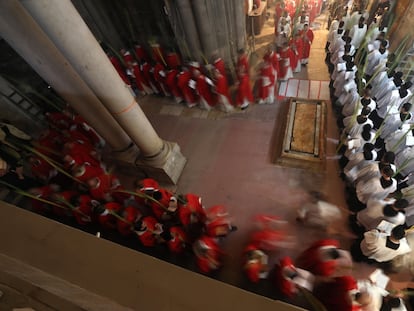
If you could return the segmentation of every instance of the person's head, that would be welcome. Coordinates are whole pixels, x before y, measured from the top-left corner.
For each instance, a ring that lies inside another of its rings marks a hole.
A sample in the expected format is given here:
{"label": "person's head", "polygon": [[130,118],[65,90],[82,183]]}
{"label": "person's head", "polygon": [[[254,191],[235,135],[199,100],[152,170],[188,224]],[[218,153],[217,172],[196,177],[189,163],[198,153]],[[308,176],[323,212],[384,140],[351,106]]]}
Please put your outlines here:
{"label": "person's head", "polygon": [[370,140],[371,136],[371,132],[372,126],[369,124],[365,124],[363,127],[361,135],[363,139],[367,141]]}
{"label": "person's head", "polygon": [[359,27],[360,26],[364,25],[365,19],[363,16],[361,16],[358,22]]}
{"label": "person's head", "polygon": [[401,86],[399,90],[399,94],[401,99],[406,97],[408,94],[408,92],[406,88],[402,86]]}
{"label": "person's head", "polygon": [[371,108],[368,106],[364,106],[362,109],[360,114],[363,116],[368,116],[371,112]]}
{"label": "person's head", "polygon": [[389,309],[396,308],[400,307],[401,303],[401,302],[400,298],[396,297],[394,297],[389,300],[388,299],[387,305],[391,308]]}
{"label": "person's head", "polygon": [[343,29],[344,28],[344,24],[345,24],[343,20],[342,20],[339,22],[338,29]]}
{"label": "person's head", "polygon": [[411,103],[405,103],[401,106],[400,111],[400,113],[407,114],[411,111],[412,105]]}
{"label": "person's head", "polygon": [[243,48],[242,48],[238,50],[238,54],[239,56],[244,55],[245,52]]}
{"label": "person's head", "polygon": [[368,119],[367,115],[365,115],[361,113],[361,114],[357,116],[356,120],[358,124],[364,124],[367,120]]}
{"label": "person's head", "polygon": [[399,210],[404,210],[407,206],[408,208],[409,202],[405,199],[399,199],[395,201],[393,205],[394,207],[395,208]]}
{"label": "person's head", "polygon": [[398,225],[394,227],[391,232],[391,237],[392,237],[397,240],[400,240],[405,237],[405,229],[404,225]]}
{"label": "person's head", "polygon": [[88,180],[87,179],[87,183],[86,181],[88,187],[92,189],[97,187],[99,185],[100,181],[98,177],[93,177],[95,178],[92,178]]}
{"label": "person's head", "polygon": [[397,215],[398,213],[398,211],[392,207],[394,206],[390,204],[388,204],[384,206],[383,211],[384,216],[389,217],[393,217]]}
{"label": "person's head", "polygon": [[387,180],[391,179],[391,178],[394,174],[394,172],[390,165],[386,165],[382,168],[381,173],[382,177]]}
{"label": "person's head", "polygon": [[332,248],[330,249],[329,249],[327,253],[328,257],[334,260],[339,258],[340,256],[340,254],[337,248]]}
{"label": "person's head", "polygon": [[393,164],[395,160],[395,153],[390,151],[386,152],[383,156],[381,161],[382,163],[386,163]]}
{"label": "person's head", "polygon": [[368,292],[364,290],[365,291],[361,291],[355,294],[355,301],[361,305],[361,306],[365,306],[369,305],[372,301],[372,295],[368,294],[370,293]]}

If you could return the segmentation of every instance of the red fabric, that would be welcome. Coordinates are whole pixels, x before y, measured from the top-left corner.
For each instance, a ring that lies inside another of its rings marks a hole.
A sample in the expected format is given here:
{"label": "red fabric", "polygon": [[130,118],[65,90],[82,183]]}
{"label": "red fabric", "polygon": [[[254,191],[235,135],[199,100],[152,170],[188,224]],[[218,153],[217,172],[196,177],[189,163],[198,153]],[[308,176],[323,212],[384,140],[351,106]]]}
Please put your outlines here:
{"label": "red fabric", "polygon": [[290,298],[291,298],[295,295],[297,291],[296,286],[291,279],[285,277],[284,273],[284,269],[291,268],[291,269],[295,269],[295,268],[292,261],[290,257],[285,257],[280,260],[280,262],[275,267],[275,278],[276,286],[278,287],[282,294]]}
{"label": "red fabric", "polygon": [[293,56],[293,53],[289,46],[286,48],[282,49],[279,54],[280,54],[280,58],[279,67],[280,72],[279,77],[281,78],[285,77],[288,71],[289,66],[290,67],[292,68],[291,64],[288,65],[288,61],[286,60],[291,60]]}
{"label": "red fabric", "polygon": [[303,53],[302,58],[306,59],[309,58],[311,45],[313,41],[314,37],[313,31],[309,28],[306,32],[304,31],[301,32],[301,35],[303,43]]}
{"label": "red fabric", "polygon": [[232,102],[229,91],[229,87],[228,84],[227,79],[224,75],[220,74],[221,75],[216,76],[215,85],[217,95],[218,94],[225,96],[228,100],[231,105],[232,103]]}
{"label": "red fabric", "polygon": [[263,229],[253,233],[251,237],[251,242],[261,249],[269,251],[273,251],[273,250],[277,249],[281,241],[282,241],[286,238],[286,234],[283,232],[279,230],[271,229]]}
{"label": "red fabric", "polygon": [[259,261],[255,260],[249,260],[249,258],[248,254],[253,251],[260,250],[254,243],[250,243],[245,249],[244,252],[245,262],[243,268],[245,272],[247,277],[250,281],[255,283],[259,282],[260,278],[260,273],[262,269],[262,265]]}
{"label": "red fabric", "polygon": [[219,58],[214,61],[214,67],[219,71],[221,75],[226,76],[225,62],[224,61],[222,58]]}
{"label": "red fabric", "polygon": [[152,52],[152,56],[155,61],[157,62],[164,63],[164,52],[162,47],[158,44],[155,44],[151,45]]}
{"label": "red fabric", "polygon": [[175,69],[171,70],[170,69],[167,73],[165,83],[169,91],[174,97],[179,98],[183,98],[183,96],[180,89],[178,85],[178,81],[177,76],[178,78],[179,71]]}
{"label": "red fabric", "polygon": [[237,72],[239,75],[241,71],[242,72],[248,75],[249,75],[249,63],[248,58],[246,54],[243,54],[239,56],[237,63]]}
{"label": "red fabric", "polygon": [[124,51],[122,55],[124,62],[127,66],[131,64],[135,61],[133,55],[128,51]]}
{"label": "red fabric", "polygon": [[72,211],[75,218],[78,224],[82,225],[86,225],[92,222],[93,218],[93,213],[92,198],[88,195],[81,195],[79,198],[79,203],[77,207]]}
{"label": "red fabric", "polygon": [[45,160],[41,159],[43,158],[36,157],[34,155],[33,159],[30,160],[31,168],[32,175],[36,178],[37,178],[43,181],[47,182],[52,175],[56,172],[56,169]]}
{"label": "red fabric", "polygon": [[153,217],[151,216],[147,216],[142,219],[143,224],[146,226],[146,230],[143,232],[137,233],[137,235],[139,239],[143,246],[150,247],[154,247],[157,243],[157,236],[154,232],[156,229],[157,220]]}
{"label": "red fabric", "polygon": [[298,257],[297,262],[298,266],[313,273],[313,274],[323,276],[329,276],[333,274],[336,270],[337,264],[336,260],[332,260],[324,261],[320,258],[320,247],[331,247],[338,248],[340,243],[336,240],[327,239],[323,239],[315,242]]}
{"label": "red fabric", "polygon": [[210,87],[206,80],[206,76],[200,74],[196,81],[196,88],[198,93],[200,97],[204,98],[210,106],[215,106],[216,102],[216,101]]}
{"label": "red fabric", "polygon": [[201,223],[205,223],[206,218],[206,214],[204,209],[201,203],[201,198],[194,194],[187,194],[183,197],[188,201],[184,204],[178,203],[178,215],[181,222],[184,226],[189,226],[192,222],[192,220]]}
{"label": "red fabric", "polygon": [[64,156],[69,155],[74,162],[73,164],[69,163],[65,163],[64,166],[67,169],[75,165],[81,165],[88,162],[91,166],[100,167],[100,162],[94,155],[95,151],[93,147],[87,144],[82,143],[78,141],[71,141],[65,145]]}
{"label": "red fabric", "polygon": [[172,237],[172,239],[167,243],[168,245],[169,250],[173,253],[182,253],[186,247],[186,243],[188,243],[188,238],[186,234],[182,228],[177,226],[175,226],[170,228],[170,233]]}
{"label": "red fabric", "polygon": [[177,84],[181,91],[183,95],[186,102],[192,104],[196,103],[197,101],[197,96],[195,92],[192,88],[190,88],[188,84],[190,79],[191,79],[191,72],[189,71],[184,71],[179,74],[177,79],[178,83]]}
{"label": "red fabric", "polygon": [[114,67],[125,84],[130,85],[132,85],[131,84],[126,74],[125,70],[120,62],[117,57],[113,56],[109,56],[109,59]]}
{"label": "red fabric", "polygon": [[219,237],[226,236],[230,231],[232,226],[231,223],[231,219],[226,209],[223,205],[216,205],[211,207],[206,210],[207,217],[206,226],[206,232],[208,236],[215,237]]}
{"label": "red fabric", "polygon": [[142,72],[145,79],[149,84],[157,88],[159,92],[159,87],[157,87],[157,84],[154,78],[153,72],[153,68],[150,63],[144,62],[146,63],[142,64]]}
{"label": "red fabric", "polygon": [[101,214],[98,217],[98,221],[102,228],[108,230],[116,229],[118,219],[110,213],[108,212],[111,212],[119,214],[122,209],[122,205],[116,202],[109,202],[104,204],[105,211]]}
{"label": "red fabric", "polygon": [[100,166],[95,166],[89,164],[89,163],[85,163],[79,166],[77,165],[72,169],[72,173],[75,178],[82,182],[85,182],[92,178],[97,177],[105,173],[104,169]]}
{"label": "red fabric", "polygon": [[171,52],[167,54],[165,58],[167,65],[170,69],[178,69],[181,64],[181,60],[179,54],[175,52]]}
{"label": "red fabric", "polygon": [[145,49],[140,45],[135,45],[134,49],[135,51],[136,56],[140,62],[144,62],[144,61],[148,62],[150,60],[148,55]]}
{"label": "red fabric", "polygon": [[158,202],[150,201],[149,202],[150,205],[153,212],[153,213],[158,220],[162,220],[162,217],[166,211],[166,208],[168,208],[169,202],[170,199],[173,194],[169,191],[165,189],[162,188],[158,190],[162,197],[161,198]]}
{"label": "red fabric", "polygon": [[[258,95],[260,99],[264,100],[268,98],[271,94],[270,93],[271,87],[273,87],[275,81],[275,77],[272,65],[269,63],[265,62],[261,68],[260,69],[260,78],[258,88]],[[270,84],[265,85],[266,80],[270,80]]]}
{"label": "red fabric", "polygon": [[123,210],[122,217],[124,220],[117,219],[117,229],[120,234],[124,236],[127,236],[133,233],[133,226],[137,220],[137,219],[141,213],[140,212],[136,207],[132,206],[128,206]]}
{"label": "red fabric", "polygon": [[253,101],[253,95],[249,77],[247,74],[241,74],[243,75],[239,75],[239,86],[237,92],[237,96],[236,101],[238,106],[242,105],[245,98],[247,98],[250,103],[254,102]]}
{"label": "red fabric", "polygon": [[220,266],[220,260],[222,253],[221,249],[217,243],[213,238],[207,236],[203,236],[196,242],[199,248],[203,250],[202,252],[196,251],[197,264],[201,272],[208,273],[216,269]]}
{"label": "red fabric", "polygon": [[334,277],[333,281],[324,283],[317,288],[314,292],[316,298],[318,298],[328,311],[354,311],[357,306],[352,304],[352,300],[350,296],[350,291],[357,290],[357,284],[355,279],[351,276]]}
{"label": "red fabric", "polygon": [[90,194],[94,199],[102,201],[109,201],[112,199],[116,200],[121,203],[127,194],[120,193],[116,193],[115,190],[121,190],[123,189],[117,177],[111,174],[103,174],[97,177],[96,177],[99,181],[98,185],[93,188],[89,189]]}
{"label": "red fabric", "polygon": [[165,77],[162,76],[162,74],[165,74],[166,77],[166,71],[165,67],[162,63],[158,62],[157,62],[154,67],[154,77],[155,81],[159,83],[160,84],[164,84]]}

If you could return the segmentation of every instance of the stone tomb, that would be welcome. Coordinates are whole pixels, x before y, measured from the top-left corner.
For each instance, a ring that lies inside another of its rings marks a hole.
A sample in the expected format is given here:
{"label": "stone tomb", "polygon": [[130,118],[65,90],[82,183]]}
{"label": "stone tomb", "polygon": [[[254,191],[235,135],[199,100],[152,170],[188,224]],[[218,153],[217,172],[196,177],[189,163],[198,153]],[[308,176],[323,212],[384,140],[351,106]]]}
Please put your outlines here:
{"label": "stone tomb", "polygon": [[277,139],[276,150],[274,159],[274,163],[278,165],[285,166],[316,170],[323,170],[325,166],[326,115],[326,105],[324,101],[303,99],[295,98],[291,98],[286,107],[281,112],[277,129],[279,133],[279,139]]}

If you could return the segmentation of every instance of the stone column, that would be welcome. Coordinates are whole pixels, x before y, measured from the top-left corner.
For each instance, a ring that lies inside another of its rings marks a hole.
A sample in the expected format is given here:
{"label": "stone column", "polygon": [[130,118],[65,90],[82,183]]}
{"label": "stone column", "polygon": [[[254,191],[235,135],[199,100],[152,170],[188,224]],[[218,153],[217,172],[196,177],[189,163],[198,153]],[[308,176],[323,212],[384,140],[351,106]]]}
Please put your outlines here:
{"label": "stone column", "polygon": [[209,61],[214,53],[217,49],[216,33],[214,32],[214,28],[211,23],[218,17],[220,17],[216,15],[221,12],[215,12],[215,16],[210,16],[207,9],[205,0],[192,0],[192,4],[195,21],[198,31],[199,36],[203,50],[204,57]]}
{"label": "stone column", "polygon": [[196,25],[193,13],[191,6],[190,0],[177,0],[176,3],[179,12],[182,25],[183,29],[184,29],[185,35],[184,41],[188,44],[190,51],[196,59],[195,60],[199,61],[201,57],[200,53],[201,51],[201,47]]}
{"label": "stone column", "polygon": [[84,82],[64,57],[22,6],[19,1],[13,0],[0,1],[0,36],[4,38],[46,82],[50,84],[59,95],[63,98],[100,134],[113,149],[120,151],[125,151],[130,150],[133,145],[130,139],[124,131],[110,114],[91,90]]}
{"label": "stone column", "polygon": [[166,182],[177,182],[186,161],[182,155],[179,146],[175,143],[165,142],[161,140],[139,106],[129,89],[124,83],[108,59],[106,55],[85,23],[73,5],[70,0],[43,0],[29,1],[20,1],[27,10],[79,74],[138,147],[141,153],[137,163],[142,169],[147,170],[153,177]]}
{"label": "stone column", "polygon": [[237,40],[236,38],[237,45],[237,49],[245,48],[246,42],[246,18],[244,5],[244,1],[238,0],[231,0],[233,1],[234,9],[234,18]]}

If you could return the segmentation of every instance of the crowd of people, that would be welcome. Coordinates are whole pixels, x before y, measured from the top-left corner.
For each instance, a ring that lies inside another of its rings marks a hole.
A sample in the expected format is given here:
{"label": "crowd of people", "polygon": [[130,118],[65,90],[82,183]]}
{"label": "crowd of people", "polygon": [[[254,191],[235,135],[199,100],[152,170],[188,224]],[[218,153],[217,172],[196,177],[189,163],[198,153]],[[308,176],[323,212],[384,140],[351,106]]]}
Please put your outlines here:
{"label": "crowd of people", "polygon": [[[414,271],[410,242],[414,196],[413,127],[411,81],[404,81],[402,72],[395,72],[394,58],[388,51],[387,30],[380,15],[367,25],[368,14],[359,8],[353,11],[335,1],[337,5],[331,12],[326,61],[331,75],[331,98],[341,132],[340,143],[342,176],[346,183],[351,227],[359,236],[349,252],[340,248],[339,241],[332,239],[317,240],[296,258],[285,256],[272,266],[269,257],[281,248],[292,247],[295,241],[285,232],[286,222],[272,215],[256,215],[253,221],[256,228],[249,238],[241,255],[243,259],[242,270],[249,281],[256,283],[263,279],[271,280],[279,292],[291,300],[305,291],[310,292],[329,310],[406,310],[403,299],[386,290],[385,275],[378,269],[367,279],[356,279],[350,275],[355,261],[364,261],[384,269],[398,269],[402,262],[411,264]],[[216,205],[206,209],[197,193],[176,194],[161,186],[152,178],[138,179],[132,190],[124,186],[116,175],[109,172],[102,158],[103,139],[78,115],[69,109],[47,113],[49,128],[35,139],[5,121],[0,123],[0,184],[31,198],[31,211],[53,218],[74,220],[80,227],[95,227],[100,232],[115,232],[123,237],[134,237],[143,248],[164,247],[174,254],[192,253],[201,272],[210,273],[219,269],[223,262],[222,239],[236,229],[225,205]],[[178,103],[209,110],[216,107],[228,113],[238,106],[243,110],[254,102],[248,57],[241,49],[237,62],[237,92],[235,106],[229,89],[228,74],[224,60],[215,55],[211,65],[201,66],[196,62],[183,62],[176,52],[165,52],[159,45],[153,45],[151,56],[142,46],[136,45],[133,52],[122,50],[122,61],[108,51],[108,56],[123,81],[140,95],[158,94],[171,97]],[[278,81],[287,80],[307,62],[314,32],[308,27],[320,10],[321,1],[308,2],[297,17],[296,1],[277,1],[275,12],[275,42],[270,45],[259,68],[257,83],[259,104],[274,104]],[[335,234],[334,221],[341,221],[342,211],[324,200],[320,193],[312,193],[310,203],[299,207],[297,221],[325,230],[328,235]]]}
{"label": "crowd of people", "polygon": [[[275,36],[256,72],[251,69],[247,53],[242,48],[238,52],[238,58],[234,65],[236,78],[232,77],[229,71],[230,66],[215,52],[209,64],[202,65],[196,61],[188,60],[184,61],[179,53],[166,50],[158,44],[152,44],[149,49],[139,44],[134,45],[130,50],[122,49],[119,53],[120,57],[106,48],[108,57],[122,79],[138,95],[158,95],[172,98],[177,103],[182,103],[191,108],[197,106],[202,109],[209,110],[216,108],[225,112],[232,112],[236,108],[245,109],[256,101],[260,104],[271,104],[275,102],[279,82],[288,80],[304,66],[308,63],[310,49],[314,36],[310,24],[314,18],[313,14],[319,13],[321,1],[316,1],[312,9],[306,3],[298,16],[295,16],[295,9],[291,10],[289,5],[285,5],[283,1],[277,1],[275,9]],[[257,97],[253,92],[256,83]]]}

